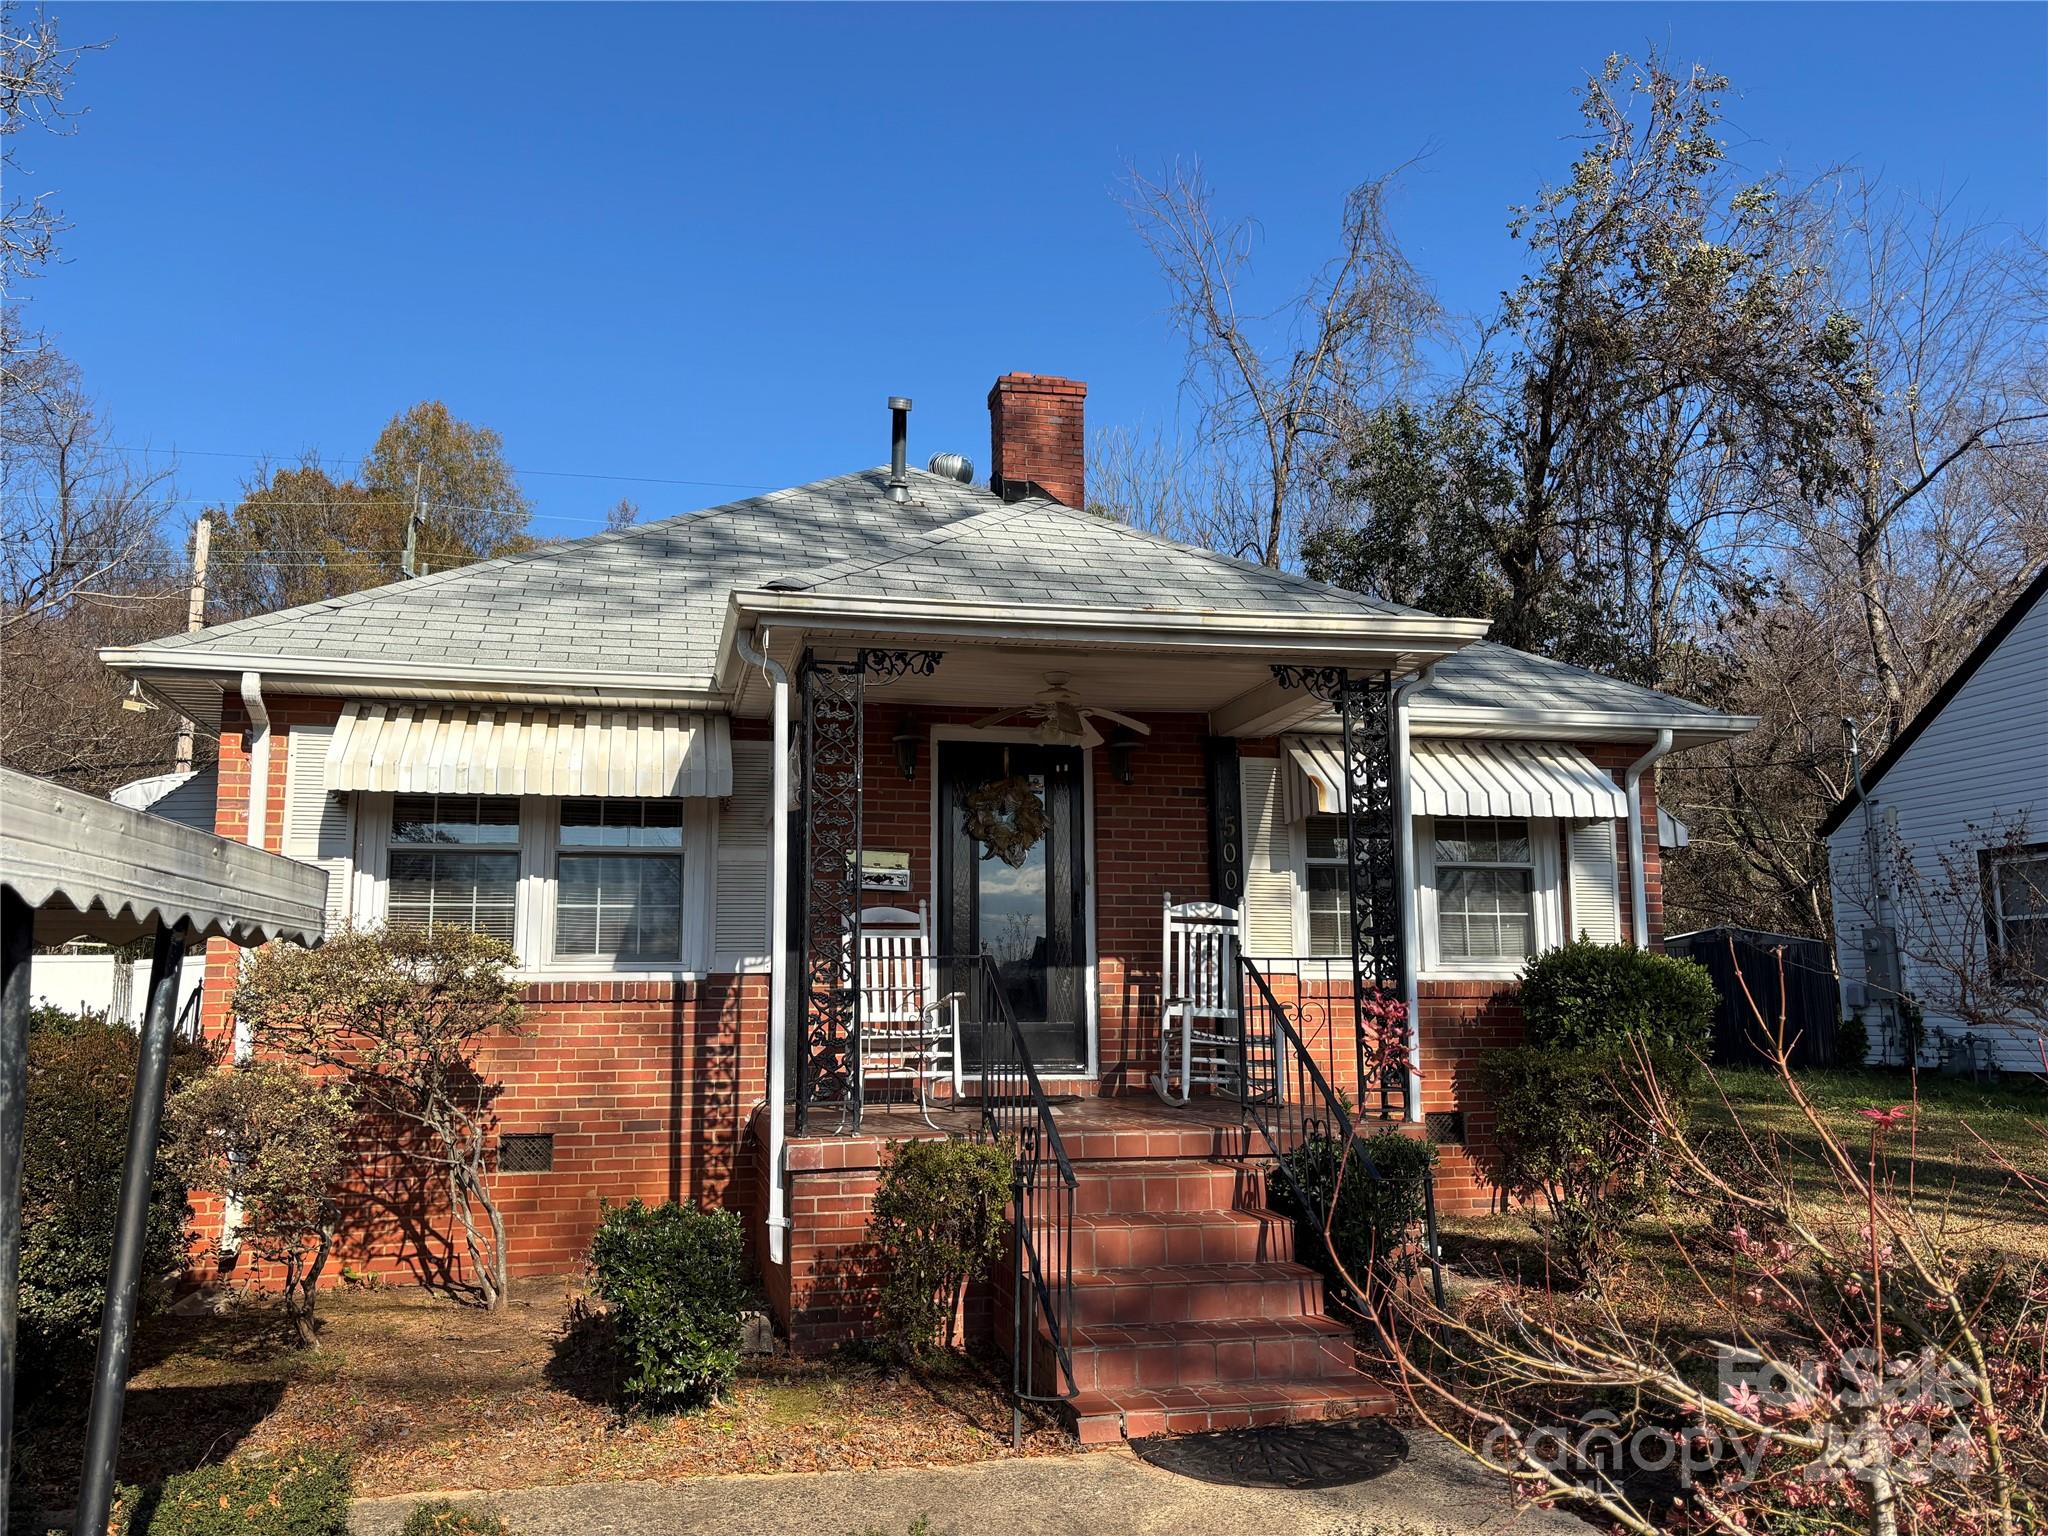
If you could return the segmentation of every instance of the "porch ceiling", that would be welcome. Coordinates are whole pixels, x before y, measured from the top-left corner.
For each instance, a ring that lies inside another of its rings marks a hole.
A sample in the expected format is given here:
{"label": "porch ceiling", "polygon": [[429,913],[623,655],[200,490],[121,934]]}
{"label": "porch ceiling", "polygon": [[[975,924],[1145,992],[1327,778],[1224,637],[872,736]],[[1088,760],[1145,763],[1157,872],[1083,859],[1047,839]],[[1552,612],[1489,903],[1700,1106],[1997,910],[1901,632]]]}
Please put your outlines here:
{"label": "porch ceiling", "polygon": [[[1255,700],[1266,714],[1275,703],[1271,659],[1243,656],[1022,647],[1013,645],[949,646],[932,642],[945,656],[931,676],[910,675],[893,681],[870,680],[869,697],[875,701],[934,707],[951,706],[992,710],[1024,704],[1047,687],[1046,673],[1066,673],[1067,685],[1083,702],[1131,713],[1187,713],[1219,716],[1242,701]],[[774,659],[793,670],[806,643],[819,655],[852,654],[863,645],[898,644],[910,649],[925,648],[916,641],[879,642],[872,636],[813,634],[807,637],[774,635],[770,649]],[[741,683],[736,708],[741,715],[765,715],[772,700],[757,668]],[[1312,718],[1327,708],[1302,690],[1287,690],[1277,703],[1292,723]]]}

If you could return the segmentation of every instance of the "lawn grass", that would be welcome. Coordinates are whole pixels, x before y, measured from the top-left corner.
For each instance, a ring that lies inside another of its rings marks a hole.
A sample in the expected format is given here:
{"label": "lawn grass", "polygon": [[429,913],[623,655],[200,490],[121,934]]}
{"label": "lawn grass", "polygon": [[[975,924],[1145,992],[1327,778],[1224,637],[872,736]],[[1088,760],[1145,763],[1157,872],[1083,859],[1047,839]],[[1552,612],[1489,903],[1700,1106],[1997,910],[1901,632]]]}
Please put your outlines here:
{"label": "lawn grass", "polygon": [[[1800,1088],[1841,1146],[1861,1164],[1868,1155],[1872,1126],[1860,1110],[1916,1105],[1912,1128],[1890,1132],[1882,1149],[1885,1176],[1902,1189],[1909,1178],[1924,1216],[1944,1222],[1951,1243],[1965,1252],[1995,1249],[2048,1260],[2048,1212],[2024,1194],[1983,1143],[2032,1176],[2048,1180],[2048,1091],[2028,1080],[1990,1086],[1938,1075],[1871,1070],[1814,1070],[1799,1074]],[[1842,1202],[1820,1139],[1773,1070],[1717,1068],[1701,1092],[1694,1125],[1701,1134],[1741,1132],[1773,1154],[1816,1219],[1862,1220]],[[1629,1225],[1623,1273],[1608,1286],[1609,1298],[1648,1328],[1703,1317],[1699,1289],[1681,1251],[1711,1214],[1704,1210],[1675,1205]],[[1546,1275],[1546,1254],[1526,1212],[1510,1211],[1481,1217],[1449,1218],[1443,1224],[1446,1257],[1466,1274],[1484,1277],[1505,1275],[1540,1284]]]}

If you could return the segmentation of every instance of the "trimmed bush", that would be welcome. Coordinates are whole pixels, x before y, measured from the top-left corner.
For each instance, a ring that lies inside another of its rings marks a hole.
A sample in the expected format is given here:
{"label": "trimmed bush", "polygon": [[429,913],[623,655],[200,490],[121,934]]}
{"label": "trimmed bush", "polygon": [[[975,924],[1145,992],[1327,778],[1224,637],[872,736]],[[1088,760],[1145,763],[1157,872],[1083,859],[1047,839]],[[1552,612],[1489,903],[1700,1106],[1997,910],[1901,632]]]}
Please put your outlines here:
{"label": "trimmed bush", "polygon": [[[19,1334],[21,1395],[30,1399],[90,1366],[104,1303],[139,1048],[138,1035],[123,1025],[46,1009],[37,1011],[29,1038],[23,1159]],[[143,1316],[163,1301],[185,1260],[186,1191],[168,1154],[156,1163],[141,1271],[140,1310]],[[175,1048],[171,1064],[172,1087],[204,1066],[203,1053],[188,1045]]]}
{"label": "trimmed bush", "polygon": [[495,1509],[482,1505],[459,1503],[446,1499],[437,1499],[416,1506],[401,1527],[399,1536],[511,1536],[511,1526]]}
{"label": "trimmed bush", "polygon": [[[1499,1153],[1498,1182],[1519,1197],[1543,1196],[1549,1210],[1531,1215],[1531,1226],[1548,1239],[1567,1277],[1580,1285],[1593,1285],[1617,1257],[1623,1225],[1658,1201],[1664,1189],[1662,1160],[1639,1103],[1645,1077],[1640,1058],[1627,1050],[1557,1050],[1533,1045],[1492,1051],[1482,1059],[1479,1083],[1495,1110]],[[1652,1053],[1652,1064],[1666,1085],[1682,1080],[1694,1063],[1667,1049]]]}
{"label": "trimmed bush", "polygon": [[[1334,1136],[1311,1137],[1281,1159],[1282,1166],[1268,1184],[1273,1207],[1296,1220],[1296,1257],[1343,1285],[1346,1273],[1358,1284],[1391,1285],[1415,1272],[1414,1235],[1425,1217],[1427,1181],[1436,1160],[1435,1147],[1423,1138],[1384,1131],[1346,1147]],[[1337,1204],[1326,1243],[1320,1224],[1329,1217],[1333,1194]],[[1380,1176],[1374,1179],[1359,1156],[1361,1149]],[[1345,1164],[1339,1187],[1340,1158]]]}
{"label": "trimmed bush", "polygon": [[986,1278],[1005,1250],[1007,1229],[1002,1216],[1011,1192],[1013,1157],[1004,1145],[937,1138],[893,1143],[878,1184],[870,1230],[887,1270],[880,1299],[883,1346],[899,1359],[917,1360],[953,1346],[960,1302],[969,1281]]}
{"label": "trimmed bush", "polygon": [[636,1199],[622,1205],[605,1205],[590,1255],[594,1291],[612,1308],[623,1358],[623,1390],[641,1408],[664,1411],[700,1406],[728,1386],[738,1371],[746,1290],[740,1221],[732,1212],[666,1203],[651,1207]]}
{"label": "trimmed bush", "polygon": [[1711,1044],[1712,1020],[1718,999],[1708,972],[1696,962],[1651,951],[1579,940],[1531,959],[1520,981],[1519,993],[1528,1044],[1566,1049],[1614,1049],[1638,1042],[1704,1057]]}
{"label": "trimmed bush", "polygon": [[353,1488],[352,1468],[346,1455],[300,1450],[276,1456],[251,1456],[174,1475],[157,1488],[136,1495],[124,1489],[109,1529],[120,1530],[124,1519],[127,1536],[346,1536]]}

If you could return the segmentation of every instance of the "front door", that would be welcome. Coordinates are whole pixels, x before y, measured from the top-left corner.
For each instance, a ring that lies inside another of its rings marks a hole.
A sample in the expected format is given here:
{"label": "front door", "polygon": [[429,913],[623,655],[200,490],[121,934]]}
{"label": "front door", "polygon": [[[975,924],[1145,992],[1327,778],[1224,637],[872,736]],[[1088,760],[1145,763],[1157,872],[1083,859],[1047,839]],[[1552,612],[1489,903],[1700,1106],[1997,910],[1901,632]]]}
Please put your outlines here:
{"label": "front door", "polygon": [[[942,955],[988,954],[994,959],[999,983],[1040,1073],[1085,1073],[1089,1062],[1085,904],[1085,819],[1082,784],[1083,753],[1077,748],[942,741],[937,748],[939,810],[938,947]],[[1019,777],[1031,785],[1044,809],[1043,833],[1011,863],[966,831],[973,794],[987,786]]]}

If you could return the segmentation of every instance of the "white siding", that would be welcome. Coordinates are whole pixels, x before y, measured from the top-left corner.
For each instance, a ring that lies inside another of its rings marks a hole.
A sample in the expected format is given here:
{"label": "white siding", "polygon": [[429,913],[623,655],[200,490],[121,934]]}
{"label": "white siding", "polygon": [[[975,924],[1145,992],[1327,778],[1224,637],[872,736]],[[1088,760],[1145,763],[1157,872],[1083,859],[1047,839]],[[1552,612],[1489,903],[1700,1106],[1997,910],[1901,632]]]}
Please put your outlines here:
{"label": "white siding", "polygon": [[[1907,848],[1924,889],[1944,883],[1942,857],[1960,846],[1982,846],[1997,839],[1993,830],[2023,817],[2031,840],[2048,840],[2048,600],[2040,600],[2022,618],[1873,788],[1870,806],[1858,806],[1828,840],[1838,964],[1844,985],[1844,1010],[1852,1008],[1865,977],[1864,930],[1873,924],[1875,902],[1865,849],[1874,815],[1880,849]],[[2041,1063],[2035,1035],[2003,1032],[1993,1044],[2004,1066],[2039,1071]],[[1924,999],[1940,995],[1939,975],[1921,975],[1909,961],[1904,964],[1903,987]],[[1896,1046],[1888,1052],[1873,1012],[1871,1018],[1871,1058],[1897,1060]],[[1929,1034],[1962,1026],[1929,1006],[1924,1017]],[[1972,928],[1967,939],[1982,954],[1982,928]]]}

